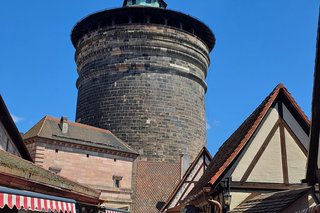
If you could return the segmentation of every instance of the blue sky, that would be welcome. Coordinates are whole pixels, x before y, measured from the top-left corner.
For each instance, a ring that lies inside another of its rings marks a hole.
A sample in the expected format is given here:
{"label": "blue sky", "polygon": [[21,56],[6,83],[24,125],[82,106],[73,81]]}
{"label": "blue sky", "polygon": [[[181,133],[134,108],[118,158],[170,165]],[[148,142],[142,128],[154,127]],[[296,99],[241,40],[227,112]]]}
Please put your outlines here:
{"label": "blue sky", "polygon": [[[215,48],[211,54],[212,61],[207,79],[208,89],[206,96],[206,106],[208,125],[207,141],[209,149],[213,155],[219,147],[274,88],[278,83],[283,82],[306,114],[310,117],[312,87],[315,55],[319,0],[213,0],[181,1],[167,0],[170,9],[181,11],[196,17],[208,25],[213,31],[217,40]],[[74,61],[74,50],[70,40],[70,32],[75,23],[85,16],[99,10],[118,7],[122,5],[122,0],[33,0],[27,1],[11,0],[1,2],[0,13],[0,24],[1,28],[0,39],[1,43],[0,60],[0,93],[3,97],[11,113],[15,117],[17,125],[20,131],[25,132],[44,116],[48,114],[57,117],[66,116],[74,121],[77,95],[75,84],[77,77],[76,67]]]}

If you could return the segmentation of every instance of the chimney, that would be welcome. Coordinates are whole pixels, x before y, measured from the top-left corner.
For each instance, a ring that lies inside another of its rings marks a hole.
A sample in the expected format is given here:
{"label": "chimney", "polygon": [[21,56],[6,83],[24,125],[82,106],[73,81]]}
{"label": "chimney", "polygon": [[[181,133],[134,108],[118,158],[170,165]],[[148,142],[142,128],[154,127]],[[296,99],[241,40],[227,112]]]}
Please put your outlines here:
{"label": "chimney", "polygon": [[62,116],[60,120],[60,127],[63,134],[67,134],[68,132],[68,126],[67,117]]}

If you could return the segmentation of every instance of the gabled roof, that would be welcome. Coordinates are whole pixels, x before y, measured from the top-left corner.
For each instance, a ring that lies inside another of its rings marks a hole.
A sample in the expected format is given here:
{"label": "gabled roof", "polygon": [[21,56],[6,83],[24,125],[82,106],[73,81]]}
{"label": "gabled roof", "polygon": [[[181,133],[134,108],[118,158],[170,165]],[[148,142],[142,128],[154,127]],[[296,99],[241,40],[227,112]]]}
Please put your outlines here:
{"label": "gabled roof", "polygon": [[0,151],[0,185],[8,187],[37,192],[52,195],[74,199],[78,201],[89,203],[97,204],[100,202],[99,198],[100,192],[78,183],[67,179],[53,173],[39,166],[37,166],[33,163],[25,160],[19,157],[1,150]]}
{"label": "gabled roof", "polygon": [[292,106],[292,107],[296,112],[296,116],[300,116],[300,120],[305,128],[305,129],[309,128],[310,123],[307,117],[295,101],[283,84],[279,84],[270,94],[258,107],[241,125],[225,142],[220,148],[212,160],[208,168],[198,182],[194,188],[189,194],[185,200],[191,200],[195,198],[202,192],[202,188],[209,185],[213,185],[218,183],[231,165],[240,154],[246,145],[250,140],[254,133],[261,123],[269,110],[276,101],[281,94]]}
{"label": "gabled roof", "polygon": [[[206,147],[203,147],[195,159],[191,164],[181,180],[180,181],[170,196],[168,200],[161,210],[161,212],[165,211],[165,209],[169,208],[170,205],[176,197],[178,193],[183,185],[184,184],[186,184],[187,179],[191,177],[193,179],[197,176],[199,171],[195,171],[197,165],[199,161],[203,161],[203,163],[202,167],[204,167],[204,169],[208,167],[206,160],[207,159],[209,159],[209,162],[211,162],[212,158]],[[189,186],[185,189],[185,193],[189,188],[190,186]],[[178,195],[182,197],[180,198],[183,199],[183,195]],[[186,193],[185,196],[187,195]]]}
{"label": "gabled roof", "polygon": [[7,108],[1,95],[0,96],[0,122],[3,123],[4,126],[7,132],[10,136],[13,142],[19,151],[21,157],[27,160],[32,161],[32,159],[24,143],[23,142],[21,135],[16,126]]}
{"label": "gabled roof", "polygon": [[320,17],[319,15],[318,30],[317,40],[316,57],[314,76],[314,87],[313,91],[312,110],[312,121],[310,135],[310,150],[308,158],[307,172],[307,176],[308,184],[313,186],[316,182],[316,169],[318,169],[320,165],[317,165],[318,159],[319,159],[318,152],[319,148],[320,118],[320,46],[319,48],[320,43],[319,39],[320,33]]}
{"label": "gabled roof", "polygon": [[60,119],[49,116],[45,116],[23,136],[25,140],[32,138],[38,137],[61,141],[99,148],[107,149],[117,151],[138,155],[137,152],[130,147],[110,132],[110,131],[98,128],[83,124],[67,121],[68,125],[68,132],[64,134],[61,129],[60,124]]}
{"label": "gabled roof", "polygon": [[304,195],[311,192],[311,187],[306,187],[300,189],[294,190],[290,190],[273,193],[271,193],[259,195],[241,204],[230,212],[231,213],[241,213],[245,212],[250,213],[255,213],[259,212],[260,213],[281,212],[283,211],[300,198]]}

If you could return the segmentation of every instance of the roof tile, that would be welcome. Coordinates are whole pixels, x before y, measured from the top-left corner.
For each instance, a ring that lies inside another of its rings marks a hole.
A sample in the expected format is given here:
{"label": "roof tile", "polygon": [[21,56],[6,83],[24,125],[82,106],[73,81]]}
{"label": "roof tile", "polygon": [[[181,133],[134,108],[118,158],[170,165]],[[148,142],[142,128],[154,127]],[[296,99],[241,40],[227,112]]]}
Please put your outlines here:
{"label": "roof tile", "polygon": [[180,179],[180,163],[153,162],[139,161],[138,160],[137,165],[136,190],[135,205],[134,209],[136,213],[157,213],[163,206],[169,197],[174,188],[178,183]]}
{"label": "roof tile", "polygon": [[24,140],[29,139],[35,137],[39,137],[68,142],[101,148],[130,153],[138,155],[137,152],[130,147],[125,143],[110,132],[110,131],[83,124],[69,121],[66,122],[69,124],[68,131],[66,134],[62,133],[60,126],[60,119],[49,116],[46,116],[42,119],[24,135]]}

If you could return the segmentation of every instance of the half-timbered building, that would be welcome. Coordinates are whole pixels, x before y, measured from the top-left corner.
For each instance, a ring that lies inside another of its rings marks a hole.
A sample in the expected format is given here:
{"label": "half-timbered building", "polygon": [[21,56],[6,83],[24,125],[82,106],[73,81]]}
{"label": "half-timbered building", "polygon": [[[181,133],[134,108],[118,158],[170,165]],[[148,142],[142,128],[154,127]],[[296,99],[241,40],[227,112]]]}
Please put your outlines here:
{"label": "half-timbered building", "polygon": [[208,151],[204,146],[203,148],[199,153],[198,155],[190,165],[178,184],[175,189],[170,196],[168,200],[161,210],[162,212],[166,211],[167,212],[175,212],[176,210],[180,211],[179,206],[179,205],[193,188],[198,181],[204,173],[210,163],[212,159],[212,157]]}
{"label": "half-timbered building", "polygon": [[[304,186],[302,181],[305,179],[307,158],[307,151],[309,148],[309,139],[310,122],[283,84],[279,84],[271,93],[247,119],[242,124],[220,148],[212,160],[208,168],[191,191],[180,204],[180,208],[195,208],[200,212],[211,212],[213,207],[214,209],[222,208],[226,210],[232,209],[244,202],[266,192],[275,192],[293,189],[299,189]],[[221,207],[216,207],[207,201],[211,198],[221,204]]]}

